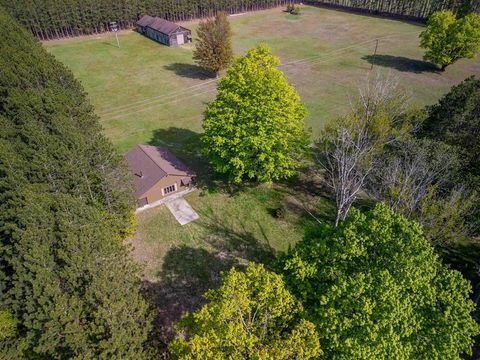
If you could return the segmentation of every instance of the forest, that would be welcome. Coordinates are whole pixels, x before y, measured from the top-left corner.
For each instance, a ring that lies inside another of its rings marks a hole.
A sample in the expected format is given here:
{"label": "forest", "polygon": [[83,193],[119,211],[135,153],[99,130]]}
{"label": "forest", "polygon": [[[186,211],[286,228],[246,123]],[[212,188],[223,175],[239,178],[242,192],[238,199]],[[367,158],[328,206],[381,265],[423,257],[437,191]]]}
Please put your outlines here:
{"label": "forest", "polygon": [[343,8],[347,8],[363,10],[375,14],[388,14],[421,19],[427,19],[433,12],[445,9],[450,9],[456,13],[465,14],[474,11],[480,11],[480,2],[473,0],[396,0],[392,1],[388,0],[312,0],[307,2],[314,5],[326,5]]}
{"label": "forest", "polygon": [[[45,0],[34,2],[23,0],[12,1],[6,0],[0,0],[0,5],[4,6],[10,14],[35,35],[42,40],[104,32],[109,30],[110,22],[116,21],[121,29],[131,28],[140,17],[146,14],[157,16],[173,21],[179,21],[212,16],[219,11],[223,11],[233,14],[270,8],[300,1],[280,0],[134,0],[115,1],[111,0],[90,1],[86,0],[67,0],[53,1]],[[327,5],[361,9],[371,12],[400,15],[424,19],[434,12],[443,9],[450,9],[458,13],[465,13],[473,10],[480,11],[480,4],[472,0],[374,0],[331,0],[323,1],[311,0],[306,2],[315,5]]]}
{"label": "forest", "polygon": [[122,159],[105,136],[81,86],[69,71],[44,50],[37,41],[0,8],[0,66],[2,70],[0,81],[0,237],[0,354],[7,359],[29,358],[40,353],[46,358],[58,358],[60,353],[66,358],[108,358],[114,354],[120,358],[141,357],[149,328],[148,305],[139,293],[137,269],[122,241],[131,233],[133,224],[133,203]]}

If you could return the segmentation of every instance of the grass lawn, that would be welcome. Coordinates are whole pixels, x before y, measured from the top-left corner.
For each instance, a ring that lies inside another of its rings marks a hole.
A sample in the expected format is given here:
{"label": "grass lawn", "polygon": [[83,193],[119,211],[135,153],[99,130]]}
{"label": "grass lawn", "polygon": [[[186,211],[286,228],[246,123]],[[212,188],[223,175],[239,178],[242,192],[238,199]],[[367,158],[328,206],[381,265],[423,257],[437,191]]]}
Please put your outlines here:
{"label": "grass lawn", "polygon": [[[435,72],[430,65],[422,61],[423,50],[418,47],[418,35],[422,30],[421,26],[402,22],[304,6],[301,15],[293,17],[282,12],[280,8],[231,17],[234,34],[233,41],[235,53],[240,54],[261,42],[267,43],[282,62],[281,68],[298,90],[309,112],[308,125],[312,127],[314,135],[318,134],[324,123],[349,107],[349,99],[364,80],[374,62],[378,70],[398,75],[419,105],[433,103],[453,85],[473,74],[480,73],[480,60],[461,61],[442,73]],[[45,47],[60,60],[67,64],[84,85],[108,135],[121,151],[126,151],[137,143],[150,141],[157,129],[180,128],[199,133],[201,129],[201,117],[206,103],[215,96],[216,82],[204,75],[192,60],[192,44],[170,49],[134,32],[122,32],[120,36],[121,48],[117,49],[114,34],[46,42]],[[377,58],[372,58],[376,38],[380,39]],[[195,31],[196,21],[185,24]]]}
{"label": "grass lawn", "polygon": [[[169,335],[171,321],[177,319],[183,311],[197,307],[204,291],[218,282],[220,272],[234,265],[242,266],[249,260],[270,263],[278,252],[285,250],[302,238],[305,225],[315,221],[301,208],[306,206],[316,214],[331,214],[330,203],[320,196],[316,184],[310,184],[314,176],[304,174],[288,184],[251,188],[232,194],[211,186],[210,170],[200,151],[201,118],[206,104],[215,96],[216,81],[205,75],[192,61],[192,44],[170,49],[134,32],[120,32],[121,49],[116,48],[115,37],[111,34],[46,42],[45,47],[61,61],[66,64],[83,84],[107,134],[119,151],[124,152],[137,143],[148,143],[166,146],[199,174],[200,183],[209,185],[185,197],[200,215],[199,221],[181,227],[164,206],[139,214],[138,231],[132,240],[134,257],[146,266],[144,282],[159,310],[162,328]],[[349,108],[349,99],[370,72],[371,64],[379,71],[398,75],[416,103],[421,106],[434,102],[452,86],[470,75],[480,73],[480,60],[460,61],[441,74],[421,60],[423,52],[418,46],[418,36],[423,27],[409,23],[302,6],[302,16],[292,16],[275,9],[231,17],[234,34],[233,40],[235,52],[239,55],[259,43],[267,43],[282,62],[281,68],[296,87],[308,110],[308,124],[316,136],[326,122]],[[280,206],[287,208],[284,218],[278,219],[272,216],[272,209]],[[379,39],[378,57],[372,57],[375,39]],[[190,22],[185,25],[195,30],[197,22]]]}

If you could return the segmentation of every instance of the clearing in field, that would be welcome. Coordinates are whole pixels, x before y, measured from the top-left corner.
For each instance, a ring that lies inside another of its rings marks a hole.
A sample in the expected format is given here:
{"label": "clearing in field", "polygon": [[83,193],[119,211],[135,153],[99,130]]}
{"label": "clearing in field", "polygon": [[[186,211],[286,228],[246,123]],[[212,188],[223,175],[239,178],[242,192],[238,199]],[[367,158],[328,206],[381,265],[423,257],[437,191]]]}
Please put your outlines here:
{"label": "clearing in field", "polygon": [[[120,36],[121,49],[117,48],[113,34],[45,42],[47,49],[70,68],[84,86],[109,137],[122,153],[141,143],[164,146],[170,150],[198,175],[202,189],[185,197],[200,216],[199,220],[182,227],[164,206],[139,214],[137,232],[133,240],[135,258],[146,265],[144,285],[152,290],[153,299],[158,301],[161,317],[167,326],[185,310],[197,307],[201,302],[201,293],[218,282],[219,272],[235,265],[242,266],[249,260],[268,264],[278,252],[286,250],[303,236],[304,226],[317,221],[304,211],[307,207],[316,218],[330,211],[331,205],[318,188],[316,174],[303,174],[285,184],[249,188],[237,193],[224,191],[211,181],[211,173],[200,151],[200,138],[202,113],[207,102],[215,96],[217,82],[201,71],[192,61],[193,44],[171,49],[134,32],[122,32]],[[349,99],[370,72],[372,63],[376,70],[398,75],[419,107],[432,103],[466,77],[480,73],[480,60],[462,60],[441,73],[422,60],[423,51],[418,46],[421,26],[409,23],[303,6],[301,16],[286,15],[280,8],[231,17],[234,51],[239,54],[260,43],[266,43],[281,60],[281,68],[296,87],[308,110],[308,123],[315,137],[326,122],[349,108]],[[372,57],[376,39],[379,39],[378,56]],[[195,33],[197,23],[191,22],[185,25]]]}

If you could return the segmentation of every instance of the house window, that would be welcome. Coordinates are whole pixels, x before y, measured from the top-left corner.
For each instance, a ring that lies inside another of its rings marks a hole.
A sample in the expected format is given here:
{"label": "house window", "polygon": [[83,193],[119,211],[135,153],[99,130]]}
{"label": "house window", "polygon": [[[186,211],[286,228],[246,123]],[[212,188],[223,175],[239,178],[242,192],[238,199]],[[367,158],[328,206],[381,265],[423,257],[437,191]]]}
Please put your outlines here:
{"label": "house window", "polygon": [[168,186],[164,188],[163,189],[163,195],[167,195],[171,193],[176,191],[176,184],[174,184],[169,186]]}

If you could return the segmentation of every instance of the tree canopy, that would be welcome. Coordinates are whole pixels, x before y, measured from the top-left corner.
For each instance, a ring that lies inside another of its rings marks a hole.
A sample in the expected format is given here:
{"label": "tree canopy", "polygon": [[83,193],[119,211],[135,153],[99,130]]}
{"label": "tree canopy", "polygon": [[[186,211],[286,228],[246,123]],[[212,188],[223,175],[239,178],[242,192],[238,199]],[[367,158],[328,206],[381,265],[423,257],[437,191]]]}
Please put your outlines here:
{"label": "tree canopy", "polygon": [[197,31],[198,39],[195,43],[195,49],[193,55],[193,59],[203,68],[217,75],[218,76],[219,71],[227,68],[228,64],[232,61],[233,53],[231,42],[231,38],[232,34],[229,21],[226,13],[221,12],[216,15],[216,18],[200,22]]}
{"label": "tree canopy", "polygon": [[[140,16],[147,14],[154,15],[174,21],[214,16],[218,10],[230,13],[239,13],[258,10],[290,4],[292,0],[154,0],[125,0],[121,1],[107,0],[98,1],[82,0],[63,0],[59,1],[43,0],[36,0],[34,4],[31,0],[0,0],[0,4],[4,6],[15,18],[34,34],[43,39],[96,33],[108,30],[110,21],[116,21],[121,28],[128,28],[133,26]],[[433,12],[444,9],[450,9],[456,13],[462,13],[480,10],[480,2],[471,0],[322,0],[323,3],[348,7],[352,7],[374,13],[381,12],[422,18],[426,18]]]}
{"label": "tree canopy", "polygon": [[[474,77],[470,77],[458,85],[453,87],[450,92],[440,99],[438,103],[432,106],[427,109],[428,115],[422,126],[420,136],[443,142],[459,149],[462,167],[458,173],[458,180],[474,191],[480,192],[480,79]],[[480,202],[478,200],[474,202],[475,208],[474,213],[468,217],[469,221],[473,226],[473,230],[476,234],[480,234]]]}
{"label": "tree canopy", "polygon": [[383,150],[386,143],[390,142],[406,133],[410,128],[411,116],[407,114],[407,108],[408,98],[398,86],[398,80],[390,77],[386,78],[377,75],[374,79],[367,78],[366,86],[359,89],[358,99],[353,103],[351,112],[334,119],[325,126],[316,142],[316,157],[321,168],[327,185],[333,192],[336,206],[335,217],[335,224],[337,225],[346,218],[351,207],[361,191],[365,190],[365,184],[369,174],[376,168],[376,158]]}
{"label": "tree canopy", "polygon": [[479,332],[479,327],[471,315],[476,306],[469,298],[471,287],[461,274],[444,266],[423,234],[420,226],[401,215],[396,214],[384,204],[378,204],[374,209],[364,214],[354,208],[349,217],[338,228],[319,226],[311,230],[303,240],[284,259],[283,266],[286,282],[305,307],[306,317],[317,326],[320,341],[326,359],[460,359],[462,354],[470,354],[474,338]]}
{"label": "tree canopy", "polygon": [[480,15],[472,13],[458,19],[453,12],[449,10],[444,10],[432,14],[428,20],[426,28],[420,35],[421,40],[420,47],[427,49],[424,58],[439,66],[443,70],[449,65],[463,58],[473,58],[480,50]]}
{"label": "tree canopy", "polygon": [[233,269],[223,275],[222,282],[218,289],[209,290],[205,295],[208,303],[198,310],[185,316],[178,325],[186,338],[180,337],[171,342],[170,348],[175,358],[182,359],[260,359],[283,360],[306,360],[320,355],[321,351],[314,325],[300,317],[303,308],[294,297],[286,289],[281,276],[266,270],[263,266],[251,263],[243,273]]}
{"label": "tree canopy", "polygon": [[138,269],[130,258],[123,241],[132,231],[134,212],[129,175],[121,157],[105,137],[82,88],[70,72],[43,49],[42,45],[0,9],[0,160],[0,293],[1,325],[9,334],[0,338],[0,351],[7,358],[28,358],[87,359],[110,358],[135,359],[144,358],[151,319],[146,302],[139,292]]}
{"label": "tree canopy", "polygon": [[202,138],[204,151],[217,172],[227,174],[231,182],[239,183],[245,180],[254,180],[266,183],[293,176],[300,165],[299,160],[307,145],[308,138],[304,123],[306,112],[294,87],[289,84],[284,74],[275,67],[279,64],[279,59],[273,56],[267,46],[261,45],[256,48],[249,50],[246,55],[236,60],[230,67],[225,77],[220,80],[217,97],[208,105],[204,116],[203,127],[205,131]]}

